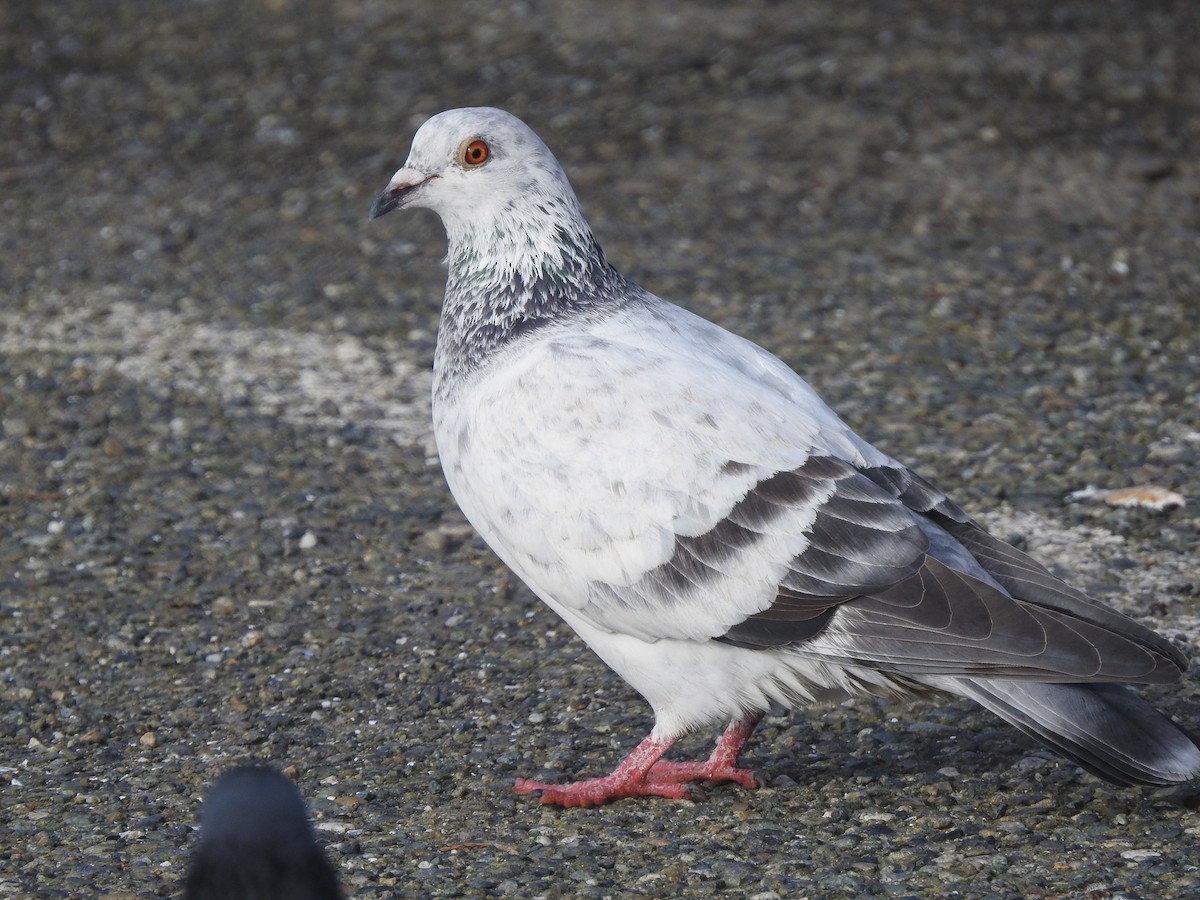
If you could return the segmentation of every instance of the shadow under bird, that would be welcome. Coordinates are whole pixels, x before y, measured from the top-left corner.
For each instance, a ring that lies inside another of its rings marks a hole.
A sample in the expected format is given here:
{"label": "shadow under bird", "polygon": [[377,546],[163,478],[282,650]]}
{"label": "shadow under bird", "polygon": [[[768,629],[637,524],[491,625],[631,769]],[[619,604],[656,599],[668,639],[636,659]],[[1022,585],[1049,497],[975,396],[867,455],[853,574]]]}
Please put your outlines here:
{"label": "shadow under bird", "polygon": [[201,811],[201,842],[193,857],[185,883],[184,900],[340,900],[343,896],[335,871],[317,843],[303,799],[292,781],[267,766],[243,766],[228,771],[217,780]]}
{"label": "shadow under bird", "polygon": [[[1125,685],[1174,683],[1188,665],[1180,650],[1155,632],[1083,595],[1022,552],[991,535],[936,487],[853,432],[800,377],[767,351],[638,287],[610,266],[586,223],[566,176],[550,151],[526,124],[500,109],[466,108],[439,113],[418,129],[407,161],[373,202],[371,219],[404,207],[429,207],[447,230],[449,270],[434,363],[433,422],[444,475],[462,511],[500,558],[652,705],[656,722],[648,737],[608,776],[559,785],[518,779],[518,793],[540,792],[542,803],[581,807],[639,795],[686,797],[686,781],[757,783],[737,758],[764,711],[867,694],[895,696],[946,694],[970,698],[1079,765],[1116,784],[1165,785],[1200,773],[1197,741]],[[676,763],[663,756],[682,735],[713,724],[726,727],[708,760]]]}

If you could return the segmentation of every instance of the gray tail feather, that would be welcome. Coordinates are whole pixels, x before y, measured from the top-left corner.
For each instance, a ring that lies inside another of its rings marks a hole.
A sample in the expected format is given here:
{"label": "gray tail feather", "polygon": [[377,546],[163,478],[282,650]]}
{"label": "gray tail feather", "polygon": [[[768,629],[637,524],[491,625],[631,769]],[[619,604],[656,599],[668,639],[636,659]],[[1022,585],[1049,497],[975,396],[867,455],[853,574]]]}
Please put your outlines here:
{"label": "gray tail feather", "polygon": [[1026,734],[1044,744],[1101,778],[1120,785],[1169,785],[1200,776],[1200,746],[1196,738],[1170,720],[1131,689],[1123,685],[1096,683],[1058,683],[940,678],[937,687],[973,699]]}

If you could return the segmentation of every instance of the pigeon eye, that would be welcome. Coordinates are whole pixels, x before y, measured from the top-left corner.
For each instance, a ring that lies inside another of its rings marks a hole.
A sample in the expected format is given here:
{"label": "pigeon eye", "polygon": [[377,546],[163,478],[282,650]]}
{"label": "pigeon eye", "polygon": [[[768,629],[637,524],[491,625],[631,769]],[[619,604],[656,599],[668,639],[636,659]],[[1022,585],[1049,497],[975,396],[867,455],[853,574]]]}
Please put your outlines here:
{"label": "pigeon eye", "polygon": [[484,140],[476,138],[465,142],[459,150],[459,161],[464,167],[473,168],[481,166],[490,159],[490,147]]}

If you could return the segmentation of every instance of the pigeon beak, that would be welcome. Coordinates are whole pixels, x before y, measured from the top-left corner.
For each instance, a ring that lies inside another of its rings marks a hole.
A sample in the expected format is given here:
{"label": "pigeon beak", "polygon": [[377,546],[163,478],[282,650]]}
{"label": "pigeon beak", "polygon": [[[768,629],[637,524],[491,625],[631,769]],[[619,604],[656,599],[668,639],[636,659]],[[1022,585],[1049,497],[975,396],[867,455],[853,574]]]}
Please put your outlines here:
{"label": "pigeon beak", "polygon": [[373,220],[395,209],[403,207],[407,198],[412,191],[432,177],[412,168],[401,168],[394,175],[386,187],[374,200],[369,212],[369,220]]}

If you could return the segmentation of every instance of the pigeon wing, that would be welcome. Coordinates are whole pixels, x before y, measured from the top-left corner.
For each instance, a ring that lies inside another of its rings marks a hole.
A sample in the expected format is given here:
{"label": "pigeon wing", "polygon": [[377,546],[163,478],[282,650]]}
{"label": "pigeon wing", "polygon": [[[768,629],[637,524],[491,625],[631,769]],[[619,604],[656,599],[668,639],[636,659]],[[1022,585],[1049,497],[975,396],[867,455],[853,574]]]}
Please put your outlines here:
{"label": "pigeon wing", "polygon": [[[807,557],[824,541],[815,533],[811,547],[794,560],[771,607],[751,615],[717,639],[755,648],[789,646],[804,654],[844,656],[866,665],[909,674],[948,674],[1049,680],[1160,683],[1175,681],[1188,664],[1180,651],[1158,634],[1095,602],[1060,580],[1033,559],[987,533],[920,477],[898,465],[867,468],[859,474],[890,492],[912,512],[929,542],[923,555],[901,579],[858,584],[858,590],[818,617],[812,613],[827,603],[830,582],[812,584]],[[836,536],[832,545],[844,553],[846,543]],[[825,524],[819,516],[814,528],[820,532]]]}
{"label": "pigeon wing", "polygon": [[[454,404],[459,419],[438,424],[446,477],[470,519],[502,558],[552,607],[585,617],[595,627],[652,641],[664,638],[713,639],[748,648],[788,648],[793,652],[913,674],[984,674],[1076,680],[1167,681],[1179,675],[1178,653],[1154,634],[1087,600],[1022,555],[987,535],[940,492],[857,437],[789,368],[752,344],[686,314],[641,314],[636,329],[615,319],[522,344],[470,392],[470,402]],[[703,349],[688,356],[679,347]]]}

